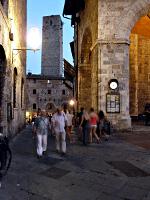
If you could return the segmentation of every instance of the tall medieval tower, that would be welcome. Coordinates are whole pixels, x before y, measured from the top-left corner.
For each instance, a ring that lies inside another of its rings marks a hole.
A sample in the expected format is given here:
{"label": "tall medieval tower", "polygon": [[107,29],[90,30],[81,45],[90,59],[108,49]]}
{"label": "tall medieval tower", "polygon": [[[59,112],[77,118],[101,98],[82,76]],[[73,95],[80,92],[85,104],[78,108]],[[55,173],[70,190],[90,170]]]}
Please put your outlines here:
{"label": "tall medieval tower", "polygon": [[50,15],[52,16],[47,16],[43,17],[43,21],[42,38],[42,56],[41,73],[42,75],[54,77],[62,77],[64,76],[63,61],[63,50],[62,46],[63,42],[63,33],[61,17],[58,15]]}

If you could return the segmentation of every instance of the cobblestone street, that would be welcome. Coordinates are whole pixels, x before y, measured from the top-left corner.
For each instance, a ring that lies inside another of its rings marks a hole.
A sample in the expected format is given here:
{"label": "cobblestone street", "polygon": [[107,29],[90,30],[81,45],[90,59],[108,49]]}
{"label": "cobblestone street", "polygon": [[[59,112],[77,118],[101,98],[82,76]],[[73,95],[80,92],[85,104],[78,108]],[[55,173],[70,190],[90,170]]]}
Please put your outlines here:
{"label": "cobblestone street", "polygon": [[55,153],[55,147],[54,138],[49,137],[48,154],[41,159],[36,159],[35,146],[35,141],[32,137],[30,125],[28,126],[10,142],[13,155],[12,163],[7,175],[2,182],[2,186],[0,189],[0,200],[61,200],[123,200],[150,200],[150,145],[143,146],[144,141],[150,144],[150,132],[133,132],[129,134],[125,134],[122,136],[115,134],[110,137],[109,141],[103,141],[99,144],[92,144],[86,147],[79,143],[67,145],[67,154],[65,158]]}

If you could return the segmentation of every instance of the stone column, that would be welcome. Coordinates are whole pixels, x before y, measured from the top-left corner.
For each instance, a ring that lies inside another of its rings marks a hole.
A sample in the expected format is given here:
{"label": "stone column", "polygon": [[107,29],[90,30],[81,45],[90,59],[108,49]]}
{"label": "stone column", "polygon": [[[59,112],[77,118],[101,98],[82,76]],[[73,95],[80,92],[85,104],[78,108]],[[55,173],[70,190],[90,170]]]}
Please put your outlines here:
{"label": "stone column", "polygon": [[98,41],[99,45],[99,75],[98,73],[99,81],[99,86],[98,84],[99,90],[99,108],[105,112],[106,112],[106,95],[109,91],[109,87],[108,83],[110,79],[117,79],[119,83],[120,103],[120,113],[106,113],[108,117],[112,122],[116,128],[121,129],[126,129],[131,127],[131,121],[129,113],[129,41],[120,39],[112,39],[110,40],[100,40]]}

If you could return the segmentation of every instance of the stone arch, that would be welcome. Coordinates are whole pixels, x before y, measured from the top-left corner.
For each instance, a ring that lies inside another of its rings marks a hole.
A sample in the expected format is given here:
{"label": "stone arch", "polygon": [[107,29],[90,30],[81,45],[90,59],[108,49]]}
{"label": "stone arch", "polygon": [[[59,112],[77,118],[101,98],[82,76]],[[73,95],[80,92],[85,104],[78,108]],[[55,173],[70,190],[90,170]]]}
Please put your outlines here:
{"label": "stone arch", "polygon": [[148,15],[146,14],[150,13],[150,0],[139,0],[137,1],[130,6],[130,8],[128,8],[128,12],[125,8],[124,13],[122,13],[123,22],[122,20],[119,20],[119,24],[115,27],[119,27],[119,36],[120,34],[122,39],[123,38],[129,39],[131,31],[137,21],[143,16]]}
{"label": "stone arch", "polygon": [[89,27],[86,27],[83,33],[81,45],[80,61],[79,70],[79,99],[80,105],[78,106],[82,106],[86,108],[90,108],[91,106],[91,80],[92,82],[91,75],[92,71],[91,66],[91,56],[92,38],[92,33]]}
{"label": "stone arch", "polygon": [[129,91],[130,115],[134,117],[144,112],[145,105],[150,102],[150,94],[149,96],[150,90],[149,86],[150,78],[149,80],[150,68],[150,19],[149,15],[150,11],[150,0],[149,3],[144,1],[144,6],[146,6],[146,8],[145,8],[141,6],[138,11],[139,11],[133,18],[134,21],[130,23],[130,26],[128,27],[130,36],[130,41],[129,62],[130,75],[129,86]]}

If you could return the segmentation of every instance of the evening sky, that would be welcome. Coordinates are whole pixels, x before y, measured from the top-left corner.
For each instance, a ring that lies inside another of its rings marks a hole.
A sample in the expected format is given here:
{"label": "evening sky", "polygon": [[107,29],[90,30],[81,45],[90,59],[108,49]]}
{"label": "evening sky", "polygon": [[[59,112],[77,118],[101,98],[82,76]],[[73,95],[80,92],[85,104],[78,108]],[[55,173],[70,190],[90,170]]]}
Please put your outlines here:
{"label": "evening sky", "polygon": [[[66,19],[62,16],[64,4],[65,0],[28,0],[27,7],[27,30],[28,30],[33,27],[38,27],[40,31],[41,36],[42,38],[42,24],[43,16],[58,15],[60,15],[63,22],[63,57],[67,60],[72,64],[73,64],[73,61],[70,48],[70,44],[69,44],[73,39],[73,29],[71,26],[71,21],[67,19]],[[27,55],[27,73],[30,72],[34,74],[40,74],[41,72],[41,50],[39,51],[34,52],[36,53],[30,52],[28,50]]]}

